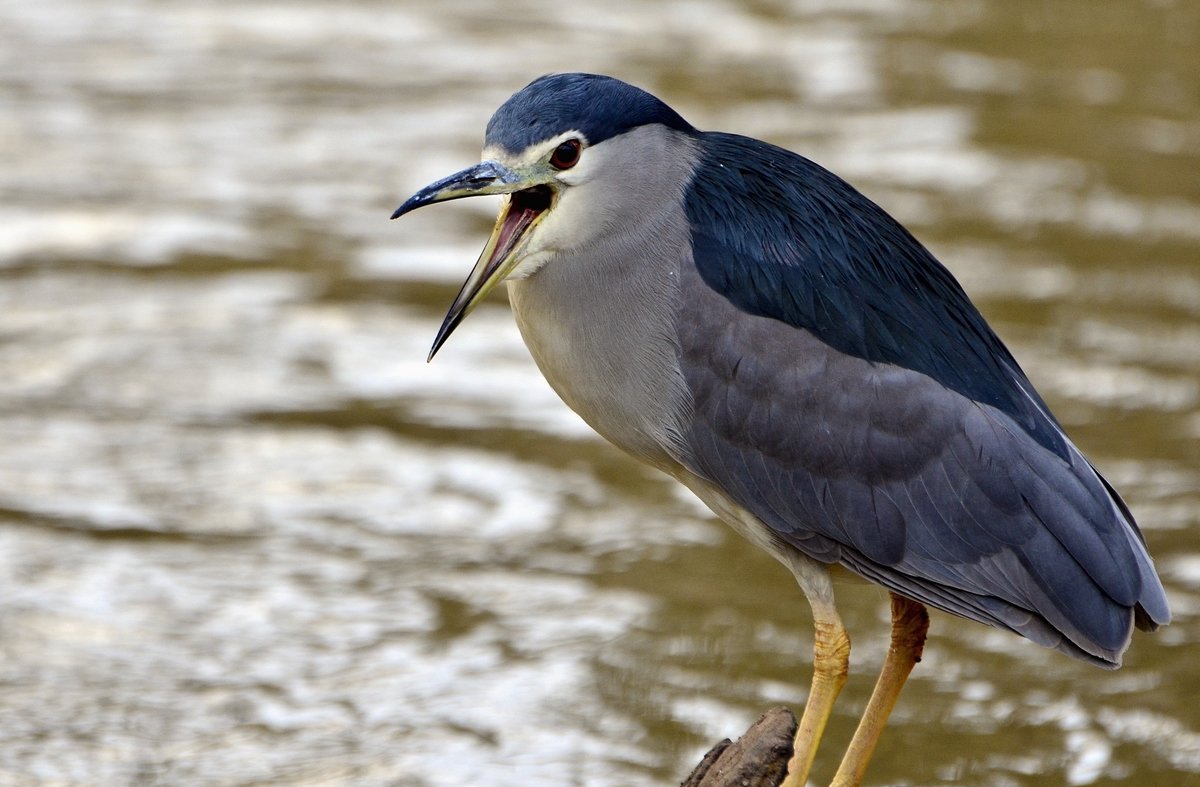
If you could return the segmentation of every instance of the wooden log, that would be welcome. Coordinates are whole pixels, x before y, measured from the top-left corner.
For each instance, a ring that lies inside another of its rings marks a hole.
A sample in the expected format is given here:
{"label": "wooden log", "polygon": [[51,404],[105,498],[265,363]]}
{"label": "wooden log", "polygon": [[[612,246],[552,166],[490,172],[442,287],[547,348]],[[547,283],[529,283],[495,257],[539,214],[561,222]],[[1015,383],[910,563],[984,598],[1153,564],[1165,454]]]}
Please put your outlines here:
{"label": "wooden log", "polygon": [[757,721],[733,744],[727,738],[715,745],[705,756],[680,787],[779,787],[786,775],[788,762],[792,755],[794,738],[798,724],[791,711],[779,706],[767,712]]}

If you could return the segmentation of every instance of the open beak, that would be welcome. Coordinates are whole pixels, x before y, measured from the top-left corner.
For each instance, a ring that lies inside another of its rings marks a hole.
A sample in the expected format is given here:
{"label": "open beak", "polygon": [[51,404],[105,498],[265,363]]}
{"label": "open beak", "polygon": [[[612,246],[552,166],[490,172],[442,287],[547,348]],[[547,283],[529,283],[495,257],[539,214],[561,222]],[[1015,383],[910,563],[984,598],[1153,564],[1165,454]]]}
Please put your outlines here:
{"label": "open beak", "polygon": [[484,161],[423,188],[402,204],[392,215],[392,220],[425,205],[466,197],[493,194],[509,194],[503,204],[492,233],[478,260],[449,309],[433,343],[427,360],[431,360],[453,331],[479,302],[512,271],[520,257],[517,253],[528,234],[550,207],[555,194],[545,182],[525,176],[495,161]]}

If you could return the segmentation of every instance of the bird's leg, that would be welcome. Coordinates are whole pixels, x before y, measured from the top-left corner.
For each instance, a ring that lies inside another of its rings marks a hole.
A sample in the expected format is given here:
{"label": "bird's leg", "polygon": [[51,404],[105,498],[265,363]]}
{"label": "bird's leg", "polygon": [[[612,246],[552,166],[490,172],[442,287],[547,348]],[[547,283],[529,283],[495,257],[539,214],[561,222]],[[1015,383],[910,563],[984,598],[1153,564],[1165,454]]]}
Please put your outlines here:
{"label": "bird's leg", "polygon": [[793,562],[793,570],[812,606],[815,632],[813,677],[811,687],[794,741],[792,757],[788,765],[788,773],[781,787],[804,787],[817,750],[835,701],[847,679],[849,668],[850,639],[834,606],[831,583],[825,568],[815,569],[798,560]]}
{"label": "bird's leg", "polygon": [[920,661],[929,624],[928,613],[922,604],[892,593],[891,599],[892,625],[891,642],[879,679],[845,755],[832,783],[832,787],[850,787],[861,783],[871,756],[906,680],[916,663]]}
{"label": "bird's leg", "polygon": [[814,668],[811,687],[794,741],[793,755],[788,764],[788,775],[780,787],[804,787],[822,736],[836,699],[848,678],[850,639],[836,614],[832,620],[815,620]]}

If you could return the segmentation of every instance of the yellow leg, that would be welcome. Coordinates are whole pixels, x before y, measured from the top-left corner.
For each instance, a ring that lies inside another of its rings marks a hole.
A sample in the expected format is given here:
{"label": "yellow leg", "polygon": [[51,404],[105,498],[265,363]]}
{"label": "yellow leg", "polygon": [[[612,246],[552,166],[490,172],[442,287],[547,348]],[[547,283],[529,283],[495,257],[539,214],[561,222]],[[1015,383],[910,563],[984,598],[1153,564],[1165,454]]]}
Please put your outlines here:
{"label": "yellow leg", "polygon": [[795,738],[792,758],[789,762],[787,775],[781,787],[804,787],[819,744],[836,699],[847,679],[849,662],[850,640],[831,604],[826,610],[820,605],[814,604],[815,641],[814,646],[814,670],[811,688]]}
{"label": "yellow leg", "polygon": [[924,606],[917,602],[892,594],[892,627],[891,642],[881,674],[848,749],[830,787],[851,787],[861,784],[871,757],[906,680],[916,663],[920,661],[929,624],[928,614]]}

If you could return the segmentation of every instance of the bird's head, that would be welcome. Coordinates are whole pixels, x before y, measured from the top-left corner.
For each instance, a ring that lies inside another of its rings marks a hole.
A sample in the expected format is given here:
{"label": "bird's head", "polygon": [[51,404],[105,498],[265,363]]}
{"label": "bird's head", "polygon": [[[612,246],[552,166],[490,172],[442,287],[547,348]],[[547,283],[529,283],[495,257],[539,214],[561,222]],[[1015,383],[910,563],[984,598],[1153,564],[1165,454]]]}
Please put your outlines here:
{"label": "bird's head", "polygon": [[465,316],[503,279],[528,277],[559,254],[593,243],[600,235],[611,231],[637,209],[636,202],[621,198],[622,194],[637,193],[639,181],[651,177],[654,162],[644,160],[663,142],[663,129],[690,134],[695,130],[667,105],[645,91],[609,77],[574,73],[543,76],[516,93],[498,109],[488,123],[481,162],[420,189],[391,215],[393,219],[422,206],[463,197],[494,194],[505,195],[494,229],[476,264],[447,313],[430,352],[430,360]]}

